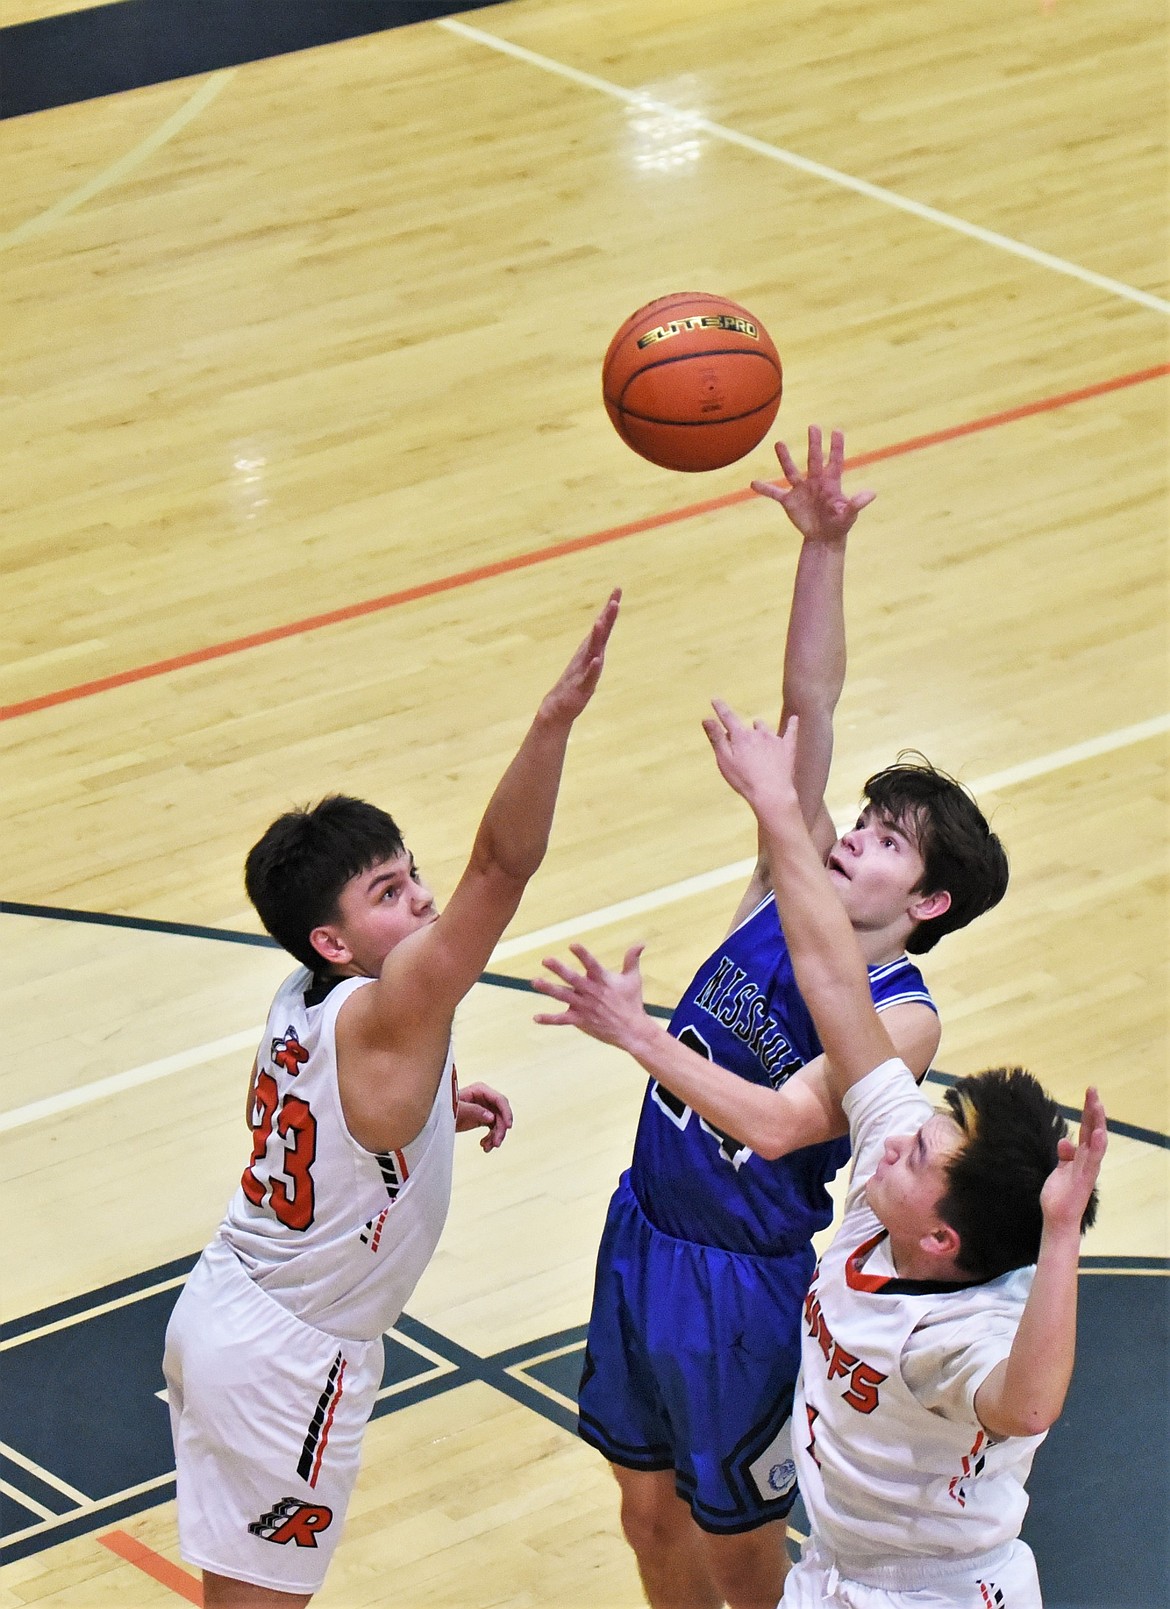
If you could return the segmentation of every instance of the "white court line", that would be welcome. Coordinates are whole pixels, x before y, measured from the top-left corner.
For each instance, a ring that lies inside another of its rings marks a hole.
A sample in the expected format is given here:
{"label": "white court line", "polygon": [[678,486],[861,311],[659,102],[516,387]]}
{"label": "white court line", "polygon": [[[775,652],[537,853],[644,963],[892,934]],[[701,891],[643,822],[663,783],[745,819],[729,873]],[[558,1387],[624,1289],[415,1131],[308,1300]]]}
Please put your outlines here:
{"label": "white court line", "polygon": [[52,206],[8,232],[0,233],[0,250],[11,247],[48,230],[89,200],[126,176],[201,113],[235,74],[236,68],[220,70],[211,75],[177,111],[137,145],[108,167]]}
{"label": "white court line", "polygon": [[[104,1303],[89,1307],[38,1327],[15,1334],[0,1342],[0,1352],[12,1350],[111,1312],[127,1307],[161,1292],[180,1287],[185,1283],[187,1275],[183,1274],[133,1291]],[[41,1474],[39,1466],[26,1464],[27,1468],[34,1473]],[[72,1489],[54,1481],[63,1492],[70,1493]],[[0,1452],[8,1454],[10,1450],[0,1442]],[[49,1479],[46,1473],[42,1478]],[[90,1501],[83,1496],[82,1500]]]}
{"label": "white court line", "polygon": [[51,1471],[36,1463],[10,1445],[0,1442],[0,1454],[44,1483],[55,1489],[75,1503],[87,1503],[92,1500],[84,1493],[63,1481]]}
{"label": "white court line", "polygon": [[531,65],[650,112],[666,116],[683,125],[762,156],[1006,252],[1162,314],[1170,314],[1169,301],[904,196],[651,97],[574,68],[452,18],[436,19],[444,29]]}
{"label": "white court line", "polygon": [[51,1520],[57,1517],[54,1512],[30,1496],[21,1492],[5,1481],[0,1480],[0,1491],[8,1497],[43,1520]]}
{"label": "white court line", "polygon": [[255,1051],[265,1028],[260,1025],[206,1044],[29,1104],[0,1114],[0,1132],[5,1132],[70,1110],[89,1103],[243,1050]]}
{"label": "white court line", "polygon": [[[645,913],[735,881],[747,880],[756,861],[751,857],[500,943],[492,954],[492,964],[560,943],[588,932]],[[264,1030],[262,1025],[1,1114],[0,1133],[11,1130],[244,1049],[255,1049]],[[1134,745],[1170,731],[1169,713],[1085,741],[986,776],[968,784],[976,795],[999,791],[1125,747]],[[833,812],[838,821],[852,821],[853,808]]]}
{"label": "white court line", "polygon": [[84,1516],[96,1514],[132,1498],[164,1487],[176,1479],[173,1471],[109,1494],[99,1500],[89,1500],[66,1512],[4,1536],[4,1545],[8,1546],[35,1536],[39,1536],[72,1522]]}

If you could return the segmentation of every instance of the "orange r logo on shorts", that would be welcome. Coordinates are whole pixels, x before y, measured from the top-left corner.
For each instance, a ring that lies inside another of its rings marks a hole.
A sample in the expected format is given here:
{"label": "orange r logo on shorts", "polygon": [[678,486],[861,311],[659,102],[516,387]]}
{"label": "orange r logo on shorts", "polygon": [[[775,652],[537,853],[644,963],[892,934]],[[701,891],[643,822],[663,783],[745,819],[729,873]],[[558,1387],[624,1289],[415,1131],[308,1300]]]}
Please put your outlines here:
{"label": "orange r logo on shorts", "polygon": [[282,1545],[292,1541],[299,1547],[316,1548],[316,1533],[328,1529],[333,1517],[332,1510],[324,1505],[311,1505],[286,1496],[257,1521],[247,1526],[249,1532],[265,1540]]}

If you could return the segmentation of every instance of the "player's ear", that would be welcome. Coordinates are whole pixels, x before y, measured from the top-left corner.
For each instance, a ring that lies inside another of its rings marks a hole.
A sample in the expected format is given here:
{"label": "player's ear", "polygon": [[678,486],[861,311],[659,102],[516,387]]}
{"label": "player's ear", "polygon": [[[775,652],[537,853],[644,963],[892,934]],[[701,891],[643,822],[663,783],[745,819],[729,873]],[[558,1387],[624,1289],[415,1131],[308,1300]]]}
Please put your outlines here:
{"label": "player's ear", "polygon": [[309,936],[309,941],[314,950],[321,956],[324,961],[333,966],[346,966],[353,960],[353,953],[336,927],[324,924],[313,929]]}
{"label": "player's ear", "polygon": [[932,1230],[922,1237],[919,1243],[921,1250],[932,1257],[938,1258],[941,1262],[952,1261],[956,1258],[960,1248],[960,1236],[954,1228],[940,1220]]}
{"label": "player's ear", "polygon": [[909,907],[908,913],[915,922],[923,922],[940,916],[950,909],[952,902],[950,893],[945,890],[939,890],[931,894],[922,896]]}

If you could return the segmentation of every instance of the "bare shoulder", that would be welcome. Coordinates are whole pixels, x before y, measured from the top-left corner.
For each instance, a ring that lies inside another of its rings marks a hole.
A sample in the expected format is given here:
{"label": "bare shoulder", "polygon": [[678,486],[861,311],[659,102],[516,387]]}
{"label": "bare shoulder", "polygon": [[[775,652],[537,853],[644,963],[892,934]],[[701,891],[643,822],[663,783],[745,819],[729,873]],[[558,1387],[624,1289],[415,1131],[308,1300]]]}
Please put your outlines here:
{"label": "bare shoulder", "polygon": [[887,1007],[880,1012],[881,1021],[889,1036],[899,1057],[919,1080],[925,1074],[937,1052],[941,1038],[941,1022],[936,1012],[922,1001],[904,1001]]}
{"label": "bare shoulder", "polygon": [[438,1010],[428,1013],[404,1013],[396,1027],[383,986],[385,978],[352,992],[339,1009],[335,1033],[338,1091],[347,1128],[360,1145],[373,1152],[399,1149],[414,1140],[425,1126],[447,1063],[450,1045],[451,1013]]}

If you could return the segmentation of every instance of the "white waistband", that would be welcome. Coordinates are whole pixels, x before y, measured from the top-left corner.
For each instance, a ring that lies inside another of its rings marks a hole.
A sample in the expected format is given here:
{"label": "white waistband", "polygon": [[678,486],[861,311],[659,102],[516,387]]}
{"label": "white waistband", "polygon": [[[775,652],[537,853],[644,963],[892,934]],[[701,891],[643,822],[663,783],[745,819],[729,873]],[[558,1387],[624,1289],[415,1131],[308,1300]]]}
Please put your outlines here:
{"label": "white waistband", "polygon": [[866,1566],[854,1565],[849,1559],[836,1558],[817,1538],[813,1537],[805,1544],[804,1555],[843,1578],[866,1586],[896,1591],[911,1591],[940,1585],[952,1580],[996,1571],[1006,1563],[1015,1544],[1015,1538],[981,1554],[924,1558],[897,1556],[884,1563],[872,1563]]}

